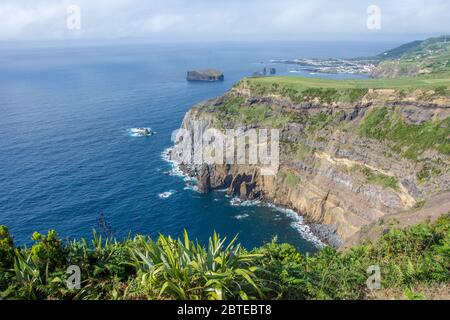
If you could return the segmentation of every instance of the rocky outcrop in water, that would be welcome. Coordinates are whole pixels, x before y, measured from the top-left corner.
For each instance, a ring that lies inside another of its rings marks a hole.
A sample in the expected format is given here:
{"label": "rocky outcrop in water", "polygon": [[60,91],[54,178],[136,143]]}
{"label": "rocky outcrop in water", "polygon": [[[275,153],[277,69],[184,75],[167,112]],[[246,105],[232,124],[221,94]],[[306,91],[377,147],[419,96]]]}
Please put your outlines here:
{"label": "rocky outcrop in water", "polygon": [[187,80],[190,81],[198,81],[211,82],[222,81],[224,80],[224,76],[222,72],[218,70],[212,69],[208,69],[206,70],[202,70],[188,71],[187,74]]}

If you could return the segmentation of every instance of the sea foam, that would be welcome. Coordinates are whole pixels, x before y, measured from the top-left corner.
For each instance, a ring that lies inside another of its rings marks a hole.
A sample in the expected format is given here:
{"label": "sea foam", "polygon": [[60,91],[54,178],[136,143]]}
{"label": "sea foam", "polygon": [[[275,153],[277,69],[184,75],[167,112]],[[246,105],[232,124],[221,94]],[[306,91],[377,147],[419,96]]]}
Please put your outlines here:
{"label": "sea foam", "polygon": [[[152,135],[153,135],[157,132],[155,132],[149,127],[143,127],[141,128],[131,128],[127,130],[130,136],[135,137],[144,137]],[[139,129],[146,129],[151,133],[148,135],[142,134],[141,130]]]}
{"label": "sea foam", "polygon": [[274,209],[274,210],[284,214],[289,218],[292,219],[291,226],[298,231],[303,238],[312,243],[317,247],[322,247],[326,246],[311,230],[309,226],[304,222],[304,218],[295,211],[291,209],[280,207],[270,203],[265,205]]}
{"label": "sea foam", "polygon": [[158,196],[160,199],[164,199],[168,198],[174,194],[172,193],[176,192],[172,190],[170,191],[168,191],[158,194]]}
{"label": "sea foam", "polygon": [[[304,222],[304,218],[292,209],[285,208],[269,203],[262,202],[258,200],[250,200],[242,201],[237,197],[233,197],[230,201],[231,206],[242,206],[246,207],[253,206],[265,206],[272,209],[277,212],[281,213],[287,217],[291,220],[291,227],[298,231],[302,238],[312,243],[317,247],[324,247],[325,245],[311,230],[311,228]],[[242,216],[241,219],[248,217],[242,217],[246,214],[242,215],[235,216],[235,218],[239,219],[238,216]],[[281,218],[277,215],[275,215],[275,220],[279,220]]]}
{"label": "sea foam", "polygon": [[181,170],[179,163],[173,160],[171,160],[169,156],[170,152],[173,148],[166,148],[161,155],[163,159],[171,165],[171,170],[169,171],[169,175],[179,177],[183,179],[186,183],[186,185],[185,189],[188,190],[197,190],[197,179],[193,177],[190,176]]}
{"label": "sea foam", "polygon": [[[292,220],[291,226],[298,231],[302,238],[312,243],[317,247],[324,247],[325,245],[311,230],[309,226],[304,223],[304,218],[293,210],[277,206],[273,204],[262,202],[259,200],[247,200],[243,201],[237,197],[232,197],[228,195],[225,195],[226,198],[230,198],[230,204],[235,207],[240,206],[246,207],[253,206],[259,206],[263,205],[283,214]],[[172,148],[167,148],[162,154],[163,159],[170,163],[172,167],[170,175],[181,177],[186,183],[185,190],[193,190],[197,191],[197,186],[192,184],[197,183],[197,179],[191,177],[183,172],[177,162],[170,159],[169,154]],[[243,219],[249,216],[246,214],[241,214],[233,217],[237,219]],[[216,191],[226,192],[228,190],[226,189]],[[276,221],[280,217],[275,217]]]}
{"label": "sea foam", "polygon": [[234,218],[240,220],[244,219],[249,217],[249,214],[237,214],[239,215],[235,215]]}

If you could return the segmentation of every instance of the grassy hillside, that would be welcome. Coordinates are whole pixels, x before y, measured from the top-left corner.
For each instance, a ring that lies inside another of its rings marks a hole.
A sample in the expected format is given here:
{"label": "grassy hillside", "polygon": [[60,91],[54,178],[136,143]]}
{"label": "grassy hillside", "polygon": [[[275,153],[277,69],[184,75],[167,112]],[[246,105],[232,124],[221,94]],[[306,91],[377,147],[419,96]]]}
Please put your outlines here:
{"label": "grassy hillside", "polygon": [[417,40],[402,45],[393,49],[391,49],[382,53],[376,56],[379,59],[385,60],[390,59],[398,59],[402,57],[405,53],[413,51],[419,49],[424,42],[423,40]]}
{"label": "grassy hillside", "polygon": [[444,73],[450,71],[450,36],[444,36],[440,37],[432,38],[422,41],[417,41],[403,45],[397,48],[388,51],[378,56],[382,61],[373,73],[374,76],[381,77],[418,76],[416,75],[435,73]]}
{"label": "grassy hillside", "polygon": [[[365,299],[375,294],[367,289],[368,268],[375,265],[380,267],[382,290],[396,290],[405,298],[427,298],[422,294],[437,286],[446,286],[450,281],[450,216],[442,216],[435,224],[419,224],[403,231],[394,229],[384,235],[377,243],[358,246],[347,252],[340,252],[328,247],[313,255],[302,255],[291,245],[273,242],[249,251],[242,248],[235,240],[228,242],[214,233],[206,247],[191,240],[186,233],[182,239],[160,236],[156,241],[142,235],[122,241],[105,240],[95,234],[91,243],[86,240],[62,242],[53,230],[46,235],[36,233],[32,236],[35,243],[31,248],[19,248],[14,246],[12,238],[6,227],[0,227],[0,299],[262,299]],[[65,268],[75,264],[81,268],[81,288],[71,290],[65,285],[68,275]]]}
{"label": "grassy hillside", "polygon": [[293,77],[285,77],[281,76],[275,77],[248,78],[243,80],[248,82],[249,84],[268,88],[268,89],[279,86],[288,87],[292,87],[293,89],[302,90],[309,88],[351,89],[354,88],[391,89],[432,88],[445,87],[450,88],[450,72],[437,75],[430,75],[412,78],[410,77],[401,77],[393,79],[373,79],[343,80],[339,80],[315,78]]}

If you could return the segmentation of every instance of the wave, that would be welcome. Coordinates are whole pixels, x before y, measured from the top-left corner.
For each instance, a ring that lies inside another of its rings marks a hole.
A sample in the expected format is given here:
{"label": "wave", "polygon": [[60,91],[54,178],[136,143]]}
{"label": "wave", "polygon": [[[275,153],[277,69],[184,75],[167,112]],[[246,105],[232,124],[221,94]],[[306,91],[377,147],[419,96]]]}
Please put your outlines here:
{"label": "wave", "polygon": [[163,151],[161,155],[163,160],[167,162],[171,165],[171,170],[167,173],[171,176],[174,176],[182,178],[186,183],[186,185],[185,189],[188,190],[198,190],[197,185],[196,187],[197,182],[196,178],[190,176],[181,170],[179,163],[169,158],[170,151],[174,148],[170,147]]}
{"label": "wave", "polygon": [[158,194],[158,197],[161,199],[166,199],[173,195],[175,191],[171,190],[172,191],[168,191]]}
{"label": "wave", "polygon": [[318,247],[322,247],[326,246],[311,230],[311,228],[304,222],[304,218],[295,211],[291,209],[280,207],[270,203],[265,205],[285,215],[289,218],[292,219],[291,226],[298,231],[303,238]]}
{"label": "wave", "polygon": [[184,188],[184,190],[189,190],[197,192],[198,190],[198,186],[191,184],[187,184]]}
{"label": "wave", "polygon": [[[235,207],[240,206],[246,207],[253,206],[259,206],[263,205],[273,209],[278,212],[282,213],[289,218],[292,219],[291,226],[298,231],[302,238],[312,243],[317,247],[324,247],[325,245],[311,230],[309,226],[304,223],[303,217],[293,210],[277,206],[273,204],[263,202],[259,200],[247,200],[243,201],[238,197],[231,197],[228,193],[225,197],[230,198],[230,204]],[[186,184],[185,190],[192,190],[197,191],[197,179],[189,176],[182,171],[178,163],[169,158],[169,153],[173,148],[167,148],[162,154],[163,159],[172,165],[172,170],[168,173],[173,176],[182,177]],[[239,220],[238,216],[242,219],[247,218],[246,214],[241,214],[234,217]],[[217,190],[215,191],[223,192],[227,191],[227,188],[222,190]],[[275,217],[275,219],[280,219],[280,217]]]}
{"label": "wave", "polygon": [[[292,220],[290,225],[299,232],[302,238],[312,243],[317,247],[324,247],[325,245],[311,230],[311,228],[304,222],[304,218],[296,212],[294,210],[274,205],[275,204],[262,202],[259,200],[249,200],[243,201],[237,197],[233,197],[230,201],[231,206],[241,206],[245,207],[254,206],[259,206],[263,205],[285,215],[287,217]],[[281,219],[277,214],[274,220],[279,220]]]}
{"label": "wave", "polygon": [[[127,130],[130,136],[135,137],[142,137],[154,135],[157,132],[155,132],[149,127],[144,127],[140,128],[131,128]],[[146,129],[148,133],[145,132]]]}
{"label": "wave", "polygon": [[240,206],[244,207],[255,206],[259,206],[262,202],[259,200],[247,200],[243,201],[238,197],[234,197],[230,200],[230,204],[233,206]]}
{"label": "wave", "polygon": [[239,214],[233,217],[236,219],[241,220],[249,217],[249,214]]}

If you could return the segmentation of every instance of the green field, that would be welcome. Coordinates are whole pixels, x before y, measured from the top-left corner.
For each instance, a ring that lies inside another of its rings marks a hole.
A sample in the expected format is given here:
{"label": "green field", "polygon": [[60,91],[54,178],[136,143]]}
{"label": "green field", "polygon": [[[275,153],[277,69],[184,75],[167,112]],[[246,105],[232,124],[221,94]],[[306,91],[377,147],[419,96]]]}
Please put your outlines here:
{"label": "green field", "polygon": [[287,86],[297,90],[301,90],[309,88],[327,88],[340,89],[363,88],[389,88],[396,89],[423,88],[450,87],[450,73],[443,73],[426,76],[416,77],[403,77],[392,79],[375,79],[341,80],[314,78],[283,76],[270,77],[252,78],[247,78],[242,81],[248,81],[251,85],[258,84],[265,87],[269,87],[275,84],[286,87]]}

